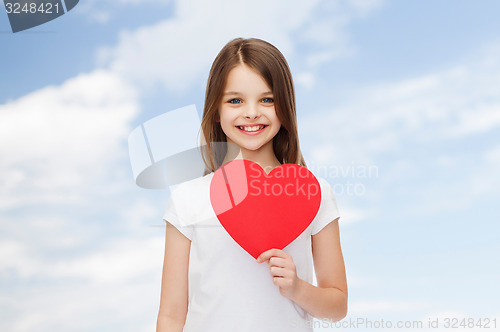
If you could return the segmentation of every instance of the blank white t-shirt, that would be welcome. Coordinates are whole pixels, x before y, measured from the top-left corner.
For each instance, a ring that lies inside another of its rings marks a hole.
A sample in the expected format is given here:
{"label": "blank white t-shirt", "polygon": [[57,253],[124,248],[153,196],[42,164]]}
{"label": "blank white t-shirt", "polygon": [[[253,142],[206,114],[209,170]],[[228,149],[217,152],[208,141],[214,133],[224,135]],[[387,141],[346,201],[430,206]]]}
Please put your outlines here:
{"label": "blank white t-shirt", "polygon": [[[214,172],[202,177],[182,183],[173,190],[169,198],[164,219],[172,224],[191,241],[188,281],[189,285],[189,303],[184,332],[274,332],[278,331],[313,332],[313,318],[295,302],[281,295],[278,286],[274,284],[267,262],[259,263],[233,240],[217,219],[210,202],[210,184]],[[321,202],[317,215],[308,228],[283,250],[292,256],[298,277],[313,284],[313,273],[311,236],[319,232],[326,225],[339,217],[335,196],[328,182],[318,177],[321,189]]]}

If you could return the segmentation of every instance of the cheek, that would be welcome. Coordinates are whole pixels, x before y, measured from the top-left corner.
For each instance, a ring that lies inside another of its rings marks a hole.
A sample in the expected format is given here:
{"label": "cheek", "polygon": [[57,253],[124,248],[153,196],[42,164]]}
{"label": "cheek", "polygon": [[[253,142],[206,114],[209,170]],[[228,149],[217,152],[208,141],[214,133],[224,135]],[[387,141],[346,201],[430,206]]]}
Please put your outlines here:
{"label": "cheek", "polygon": [[272,112],[273,113],[269,114],[269,118],[272,119],[273,122],[277,124],[281,124],[281,123],[278,117],[276,110],[273,108]]}
{"label": "cheek", "polygon": [[228,118],[223,115],[220,118],[221,125],[224,126],[228,126],[230,123],[231,122],[229,118]]}
{"label": "cheek", "polygon": [[224,112],[220,112],[217,114],[217,118],[218,122],[222,123],[221,124],[221,125],[226,122],[225,112],[224,114]]}
{"label": "cheek", "polygon": [[282,126],[281,125],[281,122],[275,113],[272,119],[273,123],[278,127]]}
{"label": "cheek", "polygon": [[233,127],[233,121],[234,119],[222,113],[219,118],[220,120],[220,125],[223,130],[225,133]]}

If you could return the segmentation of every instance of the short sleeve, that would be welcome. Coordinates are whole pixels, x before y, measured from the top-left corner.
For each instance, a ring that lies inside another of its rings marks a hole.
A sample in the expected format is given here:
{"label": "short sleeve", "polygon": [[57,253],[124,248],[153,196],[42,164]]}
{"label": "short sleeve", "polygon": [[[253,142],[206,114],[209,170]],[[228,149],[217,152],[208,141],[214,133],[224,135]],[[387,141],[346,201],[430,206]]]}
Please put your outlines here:
{"label": "short sleeve", "polygon": [[311,234],[314,235],[321,231],[323,228],[331,222],[340,217],[335,196],[332,189],[330,185],[326,180],[322,178],[318,178],[318,182],[320,183],[321,191],[321,200],[320,207],[315,218],[312,223],[312,227]]}
{"label": "short sleeve", "polygon": [[163,217],[163,220],[170,223],[174,226],[186,237],[190,240],[192,239],[193,231],[193,226],[186,226],[187,224],[185,219],[186,213],[186,202],[185,198],[180,190],[173,190],[170,195],[167,204],[166,210]]}

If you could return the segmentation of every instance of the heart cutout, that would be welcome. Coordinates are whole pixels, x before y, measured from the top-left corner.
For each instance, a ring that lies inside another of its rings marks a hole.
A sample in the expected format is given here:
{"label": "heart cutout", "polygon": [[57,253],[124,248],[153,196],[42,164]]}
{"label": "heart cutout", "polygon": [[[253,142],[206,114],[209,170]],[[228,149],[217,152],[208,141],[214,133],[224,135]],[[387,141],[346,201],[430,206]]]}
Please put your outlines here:
{"label": "heart cutout", "polygon": [[321,191],[319,183],[315,176],[305,167],[294,164],[284,164],[275,168],[268,174],[256,163],[248,160],[237,159],[224,164],[215,172],[210,185],[210,198],[212,207],[221,224],[231,237],[246,251],[256,259],[263,252],[273,248],[283,249],[300,235],[310,224],[318,212],[321,200]]}

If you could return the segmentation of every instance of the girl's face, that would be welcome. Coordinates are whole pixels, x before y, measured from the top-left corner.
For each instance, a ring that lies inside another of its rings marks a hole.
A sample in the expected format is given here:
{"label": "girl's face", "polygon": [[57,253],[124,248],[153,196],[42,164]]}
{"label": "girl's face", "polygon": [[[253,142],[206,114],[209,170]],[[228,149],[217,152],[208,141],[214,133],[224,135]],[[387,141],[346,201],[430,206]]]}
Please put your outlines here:
{"label": "girl's face", "polygon": [[272,91],[260,74],[246,65],[240,64],[231,70],[228,75],[226,85],[224,89],[221,103],[219,107],[219,119],[222,129],[227,137],[227,141],[238,145],[242,151],[247,150],[255,151],[271,145],[272,152],[272,139],[278,132],[281,126],[281,123],[276,115]]}

